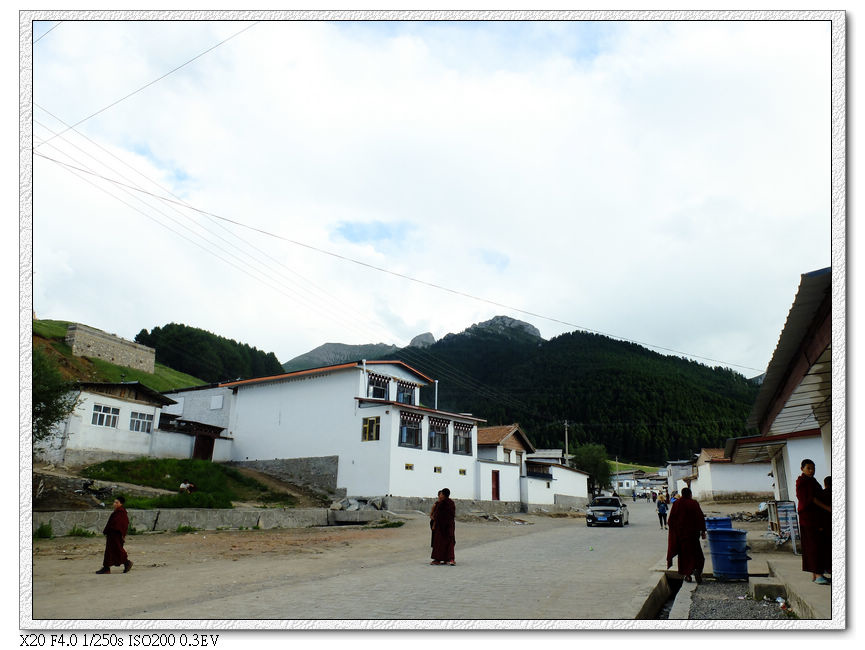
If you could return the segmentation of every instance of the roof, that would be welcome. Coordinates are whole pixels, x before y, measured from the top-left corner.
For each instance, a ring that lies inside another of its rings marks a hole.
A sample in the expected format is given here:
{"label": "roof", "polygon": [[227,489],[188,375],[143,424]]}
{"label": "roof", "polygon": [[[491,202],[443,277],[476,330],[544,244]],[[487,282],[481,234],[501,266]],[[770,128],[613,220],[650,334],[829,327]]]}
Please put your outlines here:
{"label": "roof", "polygon": [[516,436],[520,438],[529,453],[535,452],[535,449],[527,437],[521,430],[517,423],[509,425],[479,428],[477,438],[478,445],[497,445],[501,444],[507,439],[512,436]]}
{"label": "roof", "polygon": [[402,409],[419,411],[431,414],[438,414],[452,418],[457,419],[471,420],[477,422],[485,422],[486,420],[471,415],[466,413],[454,413],[431,408],[394,401],[381,399],[360,397],[354,397],[360,403],[367,403],[384,406],[391,406]]}
{"label": "roof", "polygon": [[831,266],[802,275],[799,287],[747,423],[750,427],[756,427],[761,435],[787,433],[819,427],[831,420]]}
{"label": "roof", "polygon": [[99,388],[106,389],[115,389],[119,392],[124,389],[133,391],[142,394],[153,402],[162,405],[167,405],[176,404],[176,401],[150,388],[138,381],[130,382],[78,382],[77,386],[83,390],[89,390],[93,392],[99,392]]}
{"label": "roof", "polygon": [[[300,377],[337,371],[363,368],[364,361],[357,361],[328,366],[285,373],[278,375],[220,383],[219,386],[226,387],[231,387],[273,382]],[[373,365],[395,365],[403,367],[427,383],[431,383],[434,381],[422,373],[401,361],[396,360],[392,361],[365,361],[367,367]]]}
{"label": "roof", "polygon": [[776,455],[789,439],[820,436],[821,429],[813,429],[809,430],[765,436],[757,436],[734,438],[728,439],[725,448],[725,455],[730,458],[733,463],[740,463],[763,462],[771,459]]}

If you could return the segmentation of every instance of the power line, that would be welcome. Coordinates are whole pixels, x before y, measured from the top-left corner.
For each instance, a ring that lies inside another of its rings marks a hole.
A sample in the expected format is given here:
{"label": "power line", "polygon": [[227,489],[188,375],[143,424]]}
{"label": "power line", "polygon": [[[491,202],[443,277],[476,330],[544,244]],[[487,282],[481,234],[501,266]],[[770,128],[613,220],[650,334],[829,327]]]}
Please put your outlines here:
{"label": "power line", "polygon": [[153,85],[196,60],[258,24],[261,21],[256,21],[238,32],[219,42],[164,74],[106,106],[98,110],[70,126],[65,130],[43,142],[43,144],[73,128],[74,128],[140,92]]}
{"label": "power line", "polygon": [[165,202],[182,205],[188,209],[279,240],[367,268],[432,288],[509,310],[518,313],[560,324],[583,331],[634,344],[679,355],[759,372],[759,369],[686,352],[607,333],[563,320],[526,310],[430,282],[358,260],[249,225],[226,217],[167,198],[84,169],[79,169],[35,151],[34,154],[61,165],[68,166],[83,172],[97,176],[109,182],[147,194]]}

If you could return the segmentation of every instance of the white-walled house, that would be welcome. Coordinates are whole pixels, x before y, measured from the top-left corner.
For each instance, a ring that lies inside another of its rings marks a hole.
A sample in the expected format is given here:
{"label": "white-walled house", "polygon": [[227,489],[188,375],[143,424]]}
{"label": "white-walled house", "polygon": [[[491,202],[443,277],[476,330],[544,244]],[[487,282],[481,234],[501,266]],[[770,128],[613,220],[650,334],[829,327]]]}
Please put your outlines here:
{"label": "white-walled house", "polygon": [[521,501],[529,506],[557,505],[564,506],[583,506],[588,500],[588,484],[589,474],[580,470],[557,463],[542,459],[526,460],[526,476],[521,479]]}
{"label": "white-walled house", "polygon": [[477,495],[482,500],[521,501],[521,491],[520,487],[521,477],[525,477],[525,457],[535,451],[529,439],[517,424],[478,428],[478,484]]}
{"label": "white-walled house", "polygon": [[[182,433],[159,430],[159,425],[162,409],[174,404],[174,400],[138,382],[80,382],[75,393],[77,403],[71,414],[54,428],[51,435],[35,452],[35,456],[41,460],[58,464],[80,465],[112,459],[127,460],[143,457],[189,458],[193,456],[198,437],[194,432]],[[219,440],[213,459],[227,459],[228,440]]]}
{"label": "white-walled house", "polygon": [[420,387],[433,381],[401,361],[362,361],[288,373],[276,376],[223,383],[219,387],[233,391],[227,434],[233,439],[232,460],[245,462],[278,463],[289,473],[307,465],[320,476],[332,476],[329,488],[357,497],[368,496],[434,497],[440,488],[449,487],[453,499],[478,499],[477,423],[484,421],[471,415],[452,413],[419,405]]}
{"label": "white-walled house", "polygon": [[703,448],[695,463],[695,477],[689,482],[693,497],[699,501],[736,501],[745,500],[758,501],[772,499],[771,465],[768,461],[744,464],[735,464],[724,455],[724,450],[719,448]]}

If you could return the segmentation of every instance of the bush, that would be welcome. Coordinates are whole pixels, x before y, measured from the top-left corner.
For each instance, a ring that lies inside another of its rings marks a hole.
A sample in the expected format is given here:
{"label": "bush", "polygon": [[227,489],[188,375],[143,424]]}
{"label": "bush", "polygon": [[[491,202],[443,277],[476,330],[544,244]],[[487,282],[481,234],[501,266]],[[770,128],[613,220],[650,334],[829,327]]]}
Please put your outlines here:
{"label": "bush", "polygon": [[126,507],[136,509],[152,509],[193,508],[228,509],[233,508],[230,497],[224,493],[220,494],[214,494],[202,492],[195,492],[191,493],[181,493],[170,495],[162,495],[154,497],[129,497],[126,501]]}
{"label": "bush", "polygon": [[39,526],[34,533],[34,538],[45,539],[49,539],[54,537],[53,530],[50,522],[43,522]]}
{"label": "bush", "polygon": [[184,525],[179,525],[176,530],[177,533],[192,533],[197,531],[201,529],[192,526]]}

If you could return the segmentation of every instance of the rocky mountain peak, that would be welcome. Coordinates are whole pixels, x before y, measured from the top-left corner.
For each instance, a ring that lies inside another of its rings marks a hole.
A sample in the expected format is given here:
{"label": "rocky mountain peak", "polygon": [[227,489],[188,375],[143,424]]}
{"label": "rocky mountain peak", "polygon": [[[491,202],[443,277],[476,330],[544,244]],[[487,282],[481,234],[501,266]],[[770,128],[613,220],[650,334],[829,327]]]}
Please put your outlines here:
{"label": "rocky mountain peak", "polygon": [[465,332],[470,333],[483,331],[506,335],[516,332],[529,335],[529,336],[543,340],[540,331],[535,327],[529,323],[505,316],[496,316],[490,320],[475,324],[468,328]]}
{"label": "rocky mountain peak", "polygon": [[410,342],[408,347],[414,347],[423,348],[428,347],[435,344],[436,340],[432,333],[426,332],[427,333],[420,334],[414,337]]}

